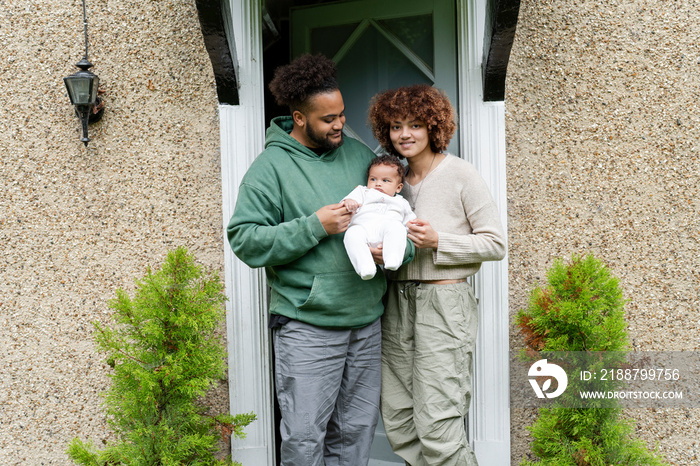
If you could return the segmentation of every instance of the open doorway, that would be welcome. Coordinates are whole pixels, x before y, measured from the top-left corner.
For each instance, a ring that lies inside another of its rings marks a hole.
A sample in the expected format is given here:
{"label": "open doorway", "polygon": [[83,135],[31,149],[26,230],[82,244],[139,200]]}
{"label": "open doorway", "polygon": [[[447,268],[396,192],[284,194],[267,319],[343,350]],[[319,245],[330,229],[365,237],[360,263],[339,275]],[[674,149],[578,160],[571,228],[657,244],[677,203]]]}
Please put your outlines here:
{"label": "open doorway", "polygon": [[[380,149],[366,123],[368,106],[372,96],[385,89],[420,83],[434,85],[446,92],[455,106],[459,103],[458,95],[456,19],[456,6],[454,0],[408,0],[379,2],[372,0],[321,1],[305,0],[266,0],[263,4],[262,21],[265,122],[267,127],[273,117],[288,114],[289,110],[276,104],[266,85],[272,78],[276,68],[305,53],[322,53],[336,63],[340,88],[344,98],[347,119],[344,133],[363,142],[376,152]],[[384,466],[404,464],[403,460],[392,452],[380,421],[372,448],[371,466]],[[459,135],[455,136],[449,150],[459,155]],[[275,406],[275,426],[279,426],[279,409]]]}

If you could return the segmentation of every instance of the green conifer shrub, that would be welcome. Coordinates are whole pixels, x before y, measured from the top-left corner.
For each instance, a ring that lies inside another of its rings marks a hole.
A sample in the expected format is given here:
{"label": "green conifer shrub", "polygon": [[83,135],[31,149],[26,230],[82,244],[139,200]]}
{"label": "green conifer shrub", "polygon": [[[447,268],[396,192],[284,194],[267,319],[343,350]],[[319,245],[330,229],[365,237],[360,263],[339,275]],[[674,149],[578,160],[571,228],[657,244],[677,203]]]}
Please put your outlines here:
{"label": "green conifer shrub", "polygon": [[[526,352],[617,352],[608,354],[624,354],[629,345],[624,316],[624,300],[618,281],[601,261],[590,255],[584,257],[573,255],[569,264],[557,259],[547,274],[547,285],[543,288],[538,286],[532,291],[528,307],[517,314],[516,322],[525,338]],[[522,460],[521,466],[602,466],[615,465],[638,466],[660,466],[666,464],[649,451],[641,440],[633,437],[634,423],[630,420],[622,418],[619,403],[613,408],[567,408],[560,404],[550,408],[540,408],[538,420],[529,429],[533,438],[530,450],[540,461]]]}
{"label": "green conifer shrub", "polygon": [[160,270],[153,273],[149,267],[144,278],[136,281],[137,288],[133,300],[121,288],[109,305],[114,311],[112,327],[95,323],[95,336],[99,349],[107,354],[107,362],[114,370],[109,374],[112,384],[106,393],[104,404],[108,422],[118,439],[99,452],[92,443],[75,438],[68,447],[68,454],[77,464],[94,466],[101,465],[212,465],[235,464],[229,460],[216,459],[218,439],[222,436],[246,437],[242,429],[256,418],[254,414],[209,416],[199,401],[214,383],[225,376],[225,347],[215,331],[225,313],[223,304],[226,299],[218,273],[203,271],[183,246],[169,253]]}

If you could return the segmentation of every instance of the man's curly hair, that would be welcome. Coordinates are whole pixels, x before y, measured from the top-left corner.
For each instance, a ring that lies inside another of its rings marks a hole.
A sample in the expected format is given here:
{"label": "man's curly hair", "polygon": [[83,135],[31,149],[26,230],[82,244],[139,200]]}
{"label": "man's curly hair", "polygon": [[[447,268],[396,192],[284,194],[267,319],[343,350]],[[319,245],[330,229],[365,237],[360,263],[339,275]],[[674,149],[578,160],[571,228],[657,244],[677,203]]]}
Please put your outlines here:
{"label": "man's curly hair", "polygon": [[387,152],[397,156],[403,158],[394,147],[390,139],[391,121],[404,119],[410,117],[424,122],[427,126],[431,150],[437,154],[445,151],[456,129],[456,117],[454,109],[445,93],[427,84],[418,84],[386,91],[379,93],[372,98],[369,111],[368,122],[376,139]]}
{"label": "man's curly hair", "polygon": [[332,60],[320,54],[314,55],[306,54],[297,58],[287,65],[281,66],[275,70],[273,78],[269,84],[269,88],[278,105],[289,107],[292,113],[297,110],[303,113],[307,110],[308,99],[317,94],[335,91],[338,87],[336,67]]}

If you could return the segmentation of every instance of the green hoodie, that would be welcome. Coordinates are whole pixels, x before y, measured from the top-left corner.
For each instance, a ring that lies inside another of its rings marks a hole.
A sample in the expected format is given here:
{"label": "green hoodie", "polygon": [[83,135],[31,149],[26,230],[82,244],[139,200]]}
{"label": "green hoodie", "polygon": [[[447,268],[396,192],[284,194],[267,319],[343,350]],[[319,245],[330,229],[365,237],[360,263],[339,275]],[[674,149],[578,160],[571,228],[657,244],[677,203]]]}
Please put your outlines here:
{"label": "green hoodie", "polygon": [[[343,244],[343,234],[328,235],[315,212],[323,206],[337,203],[357,186],[366,184],[367,165],[375,155],[367,146],[351,138],[345,138],[342,146],[319,156],[290,136],[292,117],[278,117],[272,121],[266,135],[265,149],[256,159],[242,180],[234,213],[227,227],[228,239],[235,254],[250,267],[265,267],[268,283],[271,287],[270,312],[321,327],[340,328],[359,328],[372,322],[383,314],[382,297],[386,288],[383,273],[377,273],[372,280],[363,281],[354,271]],[[411,260],[415,252],[413,244],[407,240],[405,263]]]}

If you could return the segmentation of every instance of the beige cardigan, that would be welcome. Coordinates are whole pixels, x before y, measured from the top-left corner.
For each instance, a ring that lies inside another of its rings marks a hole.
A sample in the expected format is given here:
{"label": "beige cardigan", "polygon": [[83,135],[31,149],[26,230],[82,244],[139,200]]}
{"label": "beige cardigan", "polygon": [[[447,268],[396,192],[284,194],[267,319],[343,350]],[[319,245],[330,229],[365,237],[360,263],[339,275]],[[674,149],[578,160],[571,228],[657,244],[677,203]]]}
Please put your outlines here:
{"label": "beige cardigan", "polygon": [[413,207],[418,219],[427,220],[438,233],[438,249],[416,249],[415,259],[402,267],[390,276],[393,280],[424,280],[457,279],[465,278],[476,273],[484,261],[502,260],[506,253],[506,240],[496,205],[484,181],[471,163],[447,153],[446,158],[420,183],[412,187],[406,182],[401,193]]}

